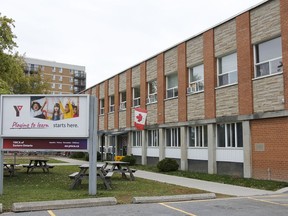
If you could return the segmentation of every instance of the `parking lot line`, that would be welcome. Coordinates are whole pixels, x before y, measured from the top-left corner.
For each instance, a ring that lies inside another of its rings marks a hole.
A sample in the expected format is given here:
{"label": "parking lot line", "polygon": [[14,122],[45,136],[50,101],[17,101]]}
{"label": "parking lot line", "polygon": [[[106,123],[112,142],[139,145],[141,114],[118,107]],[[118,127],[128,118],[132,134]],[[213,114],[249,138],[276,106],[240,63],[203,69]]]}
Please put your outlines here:
{"label": "parking lot line", "polygon": [[158,203],[161,205],[174,210],[185,214],[189,216],[198,216],[196,215],[182,210],[168,205],[163,203]]}
{"label": "parking lot line", "polygon": [[279,203],[266,200],[256,198],[250,197],[246,197],[249,199],[256,201],[268,203],[276,205],[284,206],[288,206],[288,204],[283,204]]}
{"label": "parking lot line", "polygon": [[52,212],[54,211],[49,210],[47,211],[50,216],[57,216]]}

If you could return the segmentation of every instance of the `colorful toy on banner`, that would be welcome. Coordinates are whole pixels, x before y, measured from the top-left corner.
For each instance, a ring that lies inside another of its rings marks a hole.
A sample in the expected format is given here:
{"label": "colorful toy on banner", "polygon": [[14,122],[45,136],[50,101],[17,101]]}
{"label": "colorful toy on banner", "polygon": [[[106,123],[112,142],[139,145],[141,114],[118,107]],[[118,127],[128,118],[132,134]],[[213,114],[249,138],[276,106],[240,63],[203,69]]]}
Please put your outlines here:
{"label": "colorful toy on banner", "polygon": [[134,126],[139,130],[144,130],[147,114],[147,110],[140,108],[135,108],[134,111],[135,109],[134,118]]}

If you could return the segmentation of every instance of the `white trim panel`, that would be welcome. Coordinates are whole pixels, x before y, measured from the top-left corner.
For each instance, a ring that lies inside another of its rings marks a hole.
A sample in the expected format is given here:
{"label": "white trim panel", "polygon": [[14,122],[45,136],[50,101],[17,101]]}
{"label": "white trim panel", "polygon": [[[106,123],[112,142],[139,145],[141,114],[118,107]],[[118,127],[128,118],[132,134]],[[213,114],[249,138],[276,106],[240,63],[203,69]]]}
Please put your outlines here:
{"label": "white trim panel", "polygon": [[181,148],[166,147],[165,150],[165,157],[168,158],[179,158],[180,160],[181,156]]}
{"label": "white trim panel", "polygon": [[147,156],[154,157],[159,157],[159,148],[157,147],[148,147],[147,150]]}
{"label": "white trim panel", "polygon": [[244,161],[244,153],[243,149],[216,149],[216,161],[234,162],[238,162],[243,163]]}
{"label": "white trim panel", "polygon": [[208,149],[206,148],[188,148],[188,159],[201,160],[208,160]]}
{"label": "white trim panel", "polygon": [[132,147],[132,153],[133,155],[142,156],[142,147]]}

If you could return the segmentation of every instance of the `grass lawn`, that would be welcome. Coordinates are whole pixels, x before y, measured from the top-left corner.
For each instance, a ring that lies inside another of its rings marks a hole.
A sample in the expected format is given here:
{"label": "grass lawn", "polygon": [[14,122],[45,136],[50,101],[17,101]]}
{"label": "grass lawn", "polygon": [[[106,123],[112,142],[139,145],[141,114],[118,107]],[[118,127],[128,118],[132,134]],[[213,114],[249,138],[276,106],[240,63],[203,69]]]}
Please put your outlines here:
{"label": "grass lawn", "polygon": [[[4,178],[4,183],[3,194],[0,198],[0,203],[3,203],[3,211],[11,211],[12,203],[17,202],[41,201],[50,200],[73,199],[77,199],[93,197],[88,195],[88,178],[83,180],[79,188],[72,190],[69,188],[72,181],[68,176],[70,174],[79,170],[78,166],[55,166],[50,173],[43,173],[43,171],[39,169],[35,170],[31,173],[27,174],[26,169],[22,168],[16,171],[16,175],[12,177],[7,176],[6,172]],[[120,177],[122,175],[114,174],[111,180],[112,184],[112,190],[106,190],[102,182],[99,179],[97,186],[97,197],[115,197],[120,204],[131,203],[132,197],[139,196],[154,196],[167,195],[184,194],[203,193],[204,191],[166,184],[138,178],[134,181],[125,180]]]}

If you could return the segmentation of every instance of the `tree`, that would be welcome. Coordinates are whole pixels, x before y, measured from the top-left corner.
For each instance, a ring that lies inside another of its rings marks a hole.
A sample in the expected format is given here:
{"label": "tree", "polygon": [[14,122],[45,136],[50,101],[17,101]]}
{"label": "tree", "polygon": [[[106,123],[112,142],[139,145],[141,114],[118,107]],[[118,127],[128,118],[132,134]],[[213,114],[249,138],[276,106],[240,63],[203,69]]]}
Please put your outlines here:
{"label": "tree", "polygon": [[37,94],[48,93],[49,89],[49,84],[44,80],[42,80],[39,72],[28,76],[24,74],[24,69],[26,66],[23,56],[19,55],[18,52],[13,52],[17,46],[16,42],[14,41],[16,37],[13,33],[12,28],[14,28],[14,20],[9,18],[5,16],[2,17],[0,12],[0,90],[0,94],[4,93],[25,94]]}

